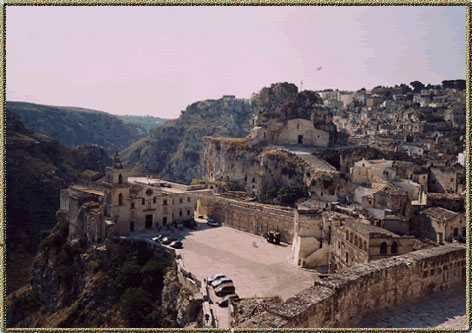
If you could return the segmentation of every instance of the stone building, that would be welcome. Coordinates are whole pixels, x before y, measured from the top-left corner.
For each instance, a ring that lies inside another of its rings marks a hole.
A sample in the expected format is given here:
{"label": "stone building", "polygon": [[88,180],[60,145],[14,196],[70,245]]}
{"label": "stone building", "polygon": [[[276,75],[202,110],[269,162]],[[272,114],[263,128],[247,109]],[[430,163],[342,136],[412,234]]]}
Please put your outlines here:
{"label": "stone building", "polygon": [[354,163],[353,167],[351,168],[350,172],[352,176],[352,181],[355,183],[373,183],[382,182],[396,178],[396,172],[393,168],[393,161],[385,160],[367,160],[363,159]]}
{"label": "stone building", "polygon": [[306,204],[300,204],[294,212],[294,227],[292,249],[291,257],[294,263],[302,267],[310,267],[325,266],[328,264],[329,240],[327,236],[330,232],[330,230],[324,230],[323,215],[321,210]]}
{"label": "stone building", "polygon": [[454,240],[460,240],[465,241],[466,233],[466,224],[465,215],[462,213],[454,212],[441,207],[429,207],[421,212],[419,217],[421,237],[425,237],[433,240],[441,244],[445,242],[451,242]]}
{"label": "stone building", "polygon": [[429,168],[428,187],[428,192],[445,193],[457,193],[457,171],[455,167],[435,167],[433,166]]}
{"label": "stone building", "polygon": [[407,253],[414,250],[415,239],[411,236],[400,236],[394,233],[376,226],[371,225],[355,221],[347,221],[341,226],[333,230],[331,238],[331,252],[329,265],[329,270],[333,273],[356,264],[365,263],[376,260]]}
{"label": "stone building", "polygon": [[379,218],[391,214],[403,216],[409,215],[411,203],[408,193],[398,189],[392,188],[384,184],[383,189],[378,190],[371,194],[365,195],[362,199],[362,209],[367,215]]}
{"label": "stone building", "polygon": [[145,177],[129,177],[129,170],[124,169],[117,153],[113,161],[113,166],[106,168],[105,177],[93,183],[93,188],[79,185],[75,185],[61,191],[61,208],[68,213],[70,222],[69,233],[70,238],[84,236],[93,241],[99,241],[111,236],[128,235],[147,230],[159,230],[171,224],[182,222],[193,218],[197,194],[210,191],[205,189],[207,185],[183,185]]}
{"label": "stone building", "polygon": [[335,143],[337,139],[337,129],[333,122],[333,116],[330,110],[323,106],[323,102],[320,96],[316,93],[312,91],[308,91],[298,92],[296,85],[285,83],[279,83],[262,89],[253,99],[258,106],[258,111],[253,120],[253,128],[249,136],[252,144],[263,142],[270,144],[281,145],[303,145],[317,147],[326,147]]}

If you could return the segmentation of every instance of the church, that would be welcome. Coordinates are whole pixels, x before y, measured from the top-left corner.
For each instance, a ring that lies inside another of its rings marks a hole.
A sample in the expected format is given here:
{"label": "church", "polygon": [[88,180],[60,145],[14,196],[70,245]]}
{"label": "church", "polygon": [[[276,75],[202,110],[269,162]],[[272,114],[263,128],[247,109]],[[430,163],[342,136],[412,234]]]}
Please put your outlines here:
{"label": "church", "polygon": [[91,241],[99,242],[109,237],[131,235],[141,232],[154,230],[157,232],[170,225],[193,219],[197,199],[199,195],[209,191],[205,185],[184,185],[147,177],[130,177],[130,171],[124,168],[117,152],[114,157],[112,167],[107,167],[103,177],[81,184],[77,184],[61,190],[60,201],[60,207],[69,217],[69,239],[85,236]]}

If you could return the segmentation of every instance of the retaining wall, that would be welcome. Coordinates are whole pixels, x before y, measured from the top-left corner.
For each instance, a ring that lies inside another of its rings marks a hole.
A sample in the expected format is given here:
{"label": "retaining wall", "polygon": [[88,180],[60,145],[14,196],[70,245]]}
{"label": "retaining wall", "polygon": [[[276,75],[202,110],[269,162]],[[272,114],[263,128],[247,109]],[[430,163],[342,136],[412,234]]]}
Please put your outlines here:
{"label": "retaining wall", "polygon": [[367,315],[380,311],[430,295],[437,292],[465,284],[466,274],[466,246],[461,244],[451,244],[434,248],[416,251],[403,255],[362,264],[355,265],[317,283],[281,304],[272,304],[256,315],[244,314],[237,318],[237,327],[259,328],[272,327],[285,328],[306,327],[310,328],[331,327],[351,327]]}

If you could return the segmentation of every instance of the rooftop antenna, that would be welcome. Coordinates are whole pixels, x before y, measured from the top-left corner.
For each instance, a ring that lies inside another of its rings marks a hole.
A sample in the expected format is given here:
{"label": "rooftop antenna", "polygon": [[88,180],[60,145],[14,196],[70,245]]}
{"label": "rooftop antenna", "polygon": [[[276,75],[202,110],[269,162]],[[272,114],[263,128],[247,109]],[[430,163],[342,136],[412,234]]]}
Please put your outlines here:
{"label": "rooftop antenna", "polygon": [[300,91],[304,90],[303,89],[303,80],[301,80],[300,87]]}

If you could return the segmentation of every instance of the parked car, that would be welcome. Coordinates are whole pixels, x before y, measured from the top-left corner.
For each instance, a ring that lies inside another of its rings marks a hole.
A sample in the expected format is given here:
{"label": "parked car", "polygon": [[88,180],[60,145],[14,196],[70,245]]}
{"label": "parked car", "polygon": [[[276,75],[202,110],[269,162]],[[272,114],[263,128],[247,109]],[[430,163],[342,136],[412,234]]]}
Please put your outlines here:
{"label": "parked car", "polygon": [[210,284],[214,281],[220,279],[220,278],[224,278],[227,277],[223,274],[215,274],[207,278],[207,283]]}
{"label": "parked car", "polygon": [[163,235],[159,234],[157,235],[151,239],[155,242],[160,242],[163,237]]}
{"label": "parked car", "polygon": [[182,242],[178,241],[174,241],[170,243],[169,246],[176,249],[182,249],[183,247],[183,246]]}
{"label": "parked car", "polygon": [[230,279],[225,277],[218,279],[212,282],[211,285],[211,286],[215,288],[222,284],[223,283],[232,283],[234,282]]}
{"label": "parked car", "polygon": [[215,289],[215,294],[218,296],[223,296],[236,293],[235,292],[235,288],[233,284],[221,284],[220,286]]}
{"label": "parked car", "polygon": [[161,243],[165,245],[168,245],[174,241],[176,241],[176,239],[171,237],[164,237],[163,239],[162,237]]}
{"label": "parked car", "polygon": [[208,219],[207,224],[210,226],[215,227],[219,227],[221,224],[217,221],[212,219]]}
{"label": "parked car", "polygon": [[195,229],[197,228],[197,222],[196,224],[195,220],[191,219],[192,220],[187,220],[184,222],[184,226],[188,228]]}
{"label": "parked car", "polygon": [[280,244],[280,232],[274,231],[269,231],[264,235],[267,241],[268,242],[274,244]]}
{"label": "parked car", "polygon": [[223,300],[217,303],[219,306],[224,307],[229,306],[227,305],[231,302],[236,302],[240,300],[240,299],[238,295],[233,293],[234,294],[229,294],[225,296],[224,296]]}

